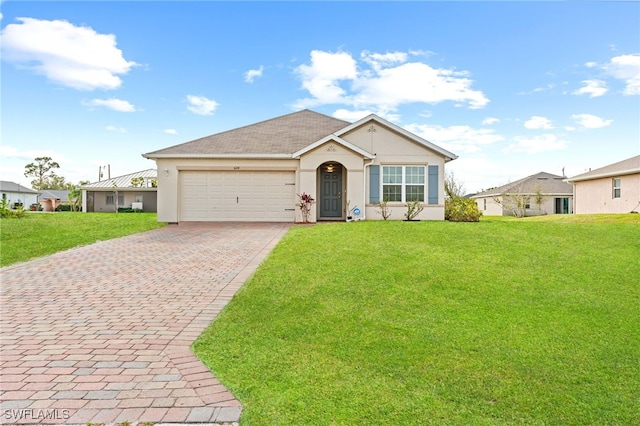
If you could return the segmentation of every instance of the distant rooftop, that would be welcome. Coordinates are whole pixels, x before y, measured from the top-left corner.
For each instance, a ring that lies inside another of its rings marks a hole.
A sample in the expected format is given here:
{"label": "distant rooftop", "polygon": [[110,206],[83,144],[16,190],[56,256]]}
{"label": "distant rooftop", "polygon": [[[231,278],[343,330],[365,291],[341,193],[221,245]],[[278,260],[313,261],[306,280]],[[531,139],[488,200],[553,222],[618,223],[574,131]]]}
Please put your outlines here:
{"label": "distant rooftop", "polygon": [[157,178],[157,169],[148,169],[145,170],[125,175],[90,183],[81,187],[83,189],[110,188],[110,189],[116,187],[119,189],[132,188],[131,182],[133,178],[143,178],[145,182],[142,188],[147,188],[151,187],[150,181]]}
{"label": "distant rooftop", "polygon": [[491,196],[498,196],[501,194],[517,193],[534,195],[539,188],[543,194],[562,194],[573,195],[573,186],[565,182],[566,177],[543,172],[538,173],[510,183],[488,190],[475,194],[469,198],[475,198]]}

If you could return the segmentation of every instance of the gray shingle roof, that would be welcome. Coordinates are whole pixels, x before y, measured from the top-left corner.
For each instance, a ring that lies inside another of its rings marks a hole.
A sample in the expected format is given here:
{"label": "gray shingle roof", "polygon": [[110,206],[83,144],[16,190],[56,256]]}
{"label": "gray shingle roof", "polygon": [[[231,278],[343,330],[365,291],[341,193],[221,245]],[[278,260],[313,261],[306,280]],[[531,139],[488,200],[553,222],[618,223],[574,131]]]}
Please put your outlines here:
{"label": "gray shingle roof", "polygon": [[614,176],[618,175],[636,173],[640,173],[640,155],[633,157],[596,169],[590,171],[573,177],[567,180],[570,182],[580,181]]}
{"label": "gray shingle roof", "polygon": [[0,181],[0,190],[6,192],[20,193],[37,194],[37,191],[25,187],[19,184],[9,181]]}
{"label": "gray shingle roof", "polygon": [[497,196],[504,193],[535,194],[539,186],[543,194],[570,195],[574,194],[572,185],[565,182],[566,177],[556,175],[544,172],[538,173],[510,183],[485,191],[475,194],[469,198],[478,198],[492,196]]}
{"label": "gray shingle roof", "polygon": [[[82,189],[87,189],[106,188],[111,189],[115,186],[120,189],[132,188],[131,183],[132,178],[137,178],[142,177],[146,180],[155,179],[157,178],[157,169],[148,169],[142,171],[108,179],[97,182],[90,183],[86,185],[81,186]],[[146,183],[144,188],[147,188]]]}
{"label": "gray shingle roof", "polygon": [[56,199],[64,201],[68,201],[69,197],[69,191],[67,190],[41,190],[39,193],[39,197],[45,199]]}
{"label": "gray shingle roof", "polygon": [[152,158],[178,156],[254,155],[289,155],[347,126],[351,123],[305,109],[300,111],[205,137],[142,155],[147,158]]}

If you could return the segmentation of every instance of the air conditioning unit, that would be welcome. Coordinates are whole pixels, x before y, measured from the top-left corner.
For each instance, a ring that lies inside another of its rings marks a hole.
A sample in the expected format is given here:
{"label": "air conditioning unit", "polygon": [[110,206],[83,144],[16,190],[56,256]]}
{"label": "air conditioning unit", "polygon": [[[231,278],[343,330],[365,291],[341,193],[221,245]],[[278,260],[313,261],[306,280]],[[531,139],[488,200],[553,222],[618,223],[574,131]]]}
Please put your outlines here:
{"label": "air conditioning unit", "polygon": [[143,203],[141,202],[133,202],[132,205],[132,209],[144,210],[143,209]]}

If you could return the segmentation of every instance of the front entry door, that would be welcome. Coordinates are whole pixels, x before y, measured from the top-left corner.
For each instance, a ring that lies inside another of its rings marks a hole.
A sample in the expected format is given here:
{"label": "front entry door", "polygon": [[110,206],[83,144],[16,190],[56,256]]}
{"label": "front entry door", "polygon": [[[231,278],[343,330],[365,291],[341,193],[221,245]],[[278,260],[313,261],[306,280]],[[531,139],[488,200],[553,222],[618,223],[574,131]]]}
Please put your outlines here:
{"label": "front entry door", "polygon": [[321,171],[321,179],[320,218],[342,218],[342,170],[340,166],[332,168],[332,172],[324,168]]}

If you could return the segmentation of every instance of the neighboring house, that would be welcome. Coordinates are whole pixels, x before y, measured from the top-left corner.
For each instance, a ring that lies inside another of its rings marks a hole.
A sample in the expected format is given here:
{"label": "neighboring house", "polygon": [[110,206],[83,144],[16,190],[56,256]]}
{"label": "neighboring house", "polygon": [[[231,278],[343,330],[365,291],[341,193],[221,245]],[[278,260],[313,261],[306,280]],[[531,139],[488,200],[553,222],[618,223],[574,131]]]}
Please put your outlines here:
{"label": "neighboring house", "polygon": [[38,192],[13,182],[7,181],[0,181],[0,191],[3,200],[6,200],[7,204],[10,208],[15,208],[22,205],[25,209],[29,209],[30,206],[38,203]]}
{"label": "neighboring house", "polygon": [[39,191],[39,203],[42,208],[42,211],[48,212],[55,211],[56,207],[62,204],[69,204],[69,190],[52,190],[43,190]]}
{"label": "neighboring house", "polygon": [[602,213],[617,213],[640,212],[640,155],[593,170],[566,180],[574,186],[575,202],[575,212],[579,214]]}
{"label": "neighboring house", "polygon": [[[541,172],[511,183],[475,194],[469,198],[475,199],[481,212],[486,216],[506,216],[515,214],[512,207],[521,202],[522,213],[527,216],[551,214],[567,214],[572,213],[573,187],[564,181],[566,177]],[[542,195],[542,202],[540,206],[536,205],[536,194]]]}
{"label": "neighboring house", "polygon": [[348,122],[308,110],[297,112],[148,153],[142,156],[156,161],[158,172],[158,220],[173,223],[191,221],[260,221],[301,222],[303,217],[297,205],[299,194],[307,193],[316,200],[310,212],[309,222],[321,220],[383,219],[377,211],[379,200],[388,199],[393,219],[401,219],[406,211],[405,201],[415,199],[422,201],[425,207],[418,219],[429,220],[444,220],[444,165],[458,156],[373,114],[353,123]]}
{"label": "neighboring house", "polygon": [[[146,212],[157,212],[157,173],[155,169],[150,169],[142,171],[87,184],[82,186],[82,212],[115,212],[117,208],[133,208],[142,210]],[[132,182],[136,182],[136,187]]]}

